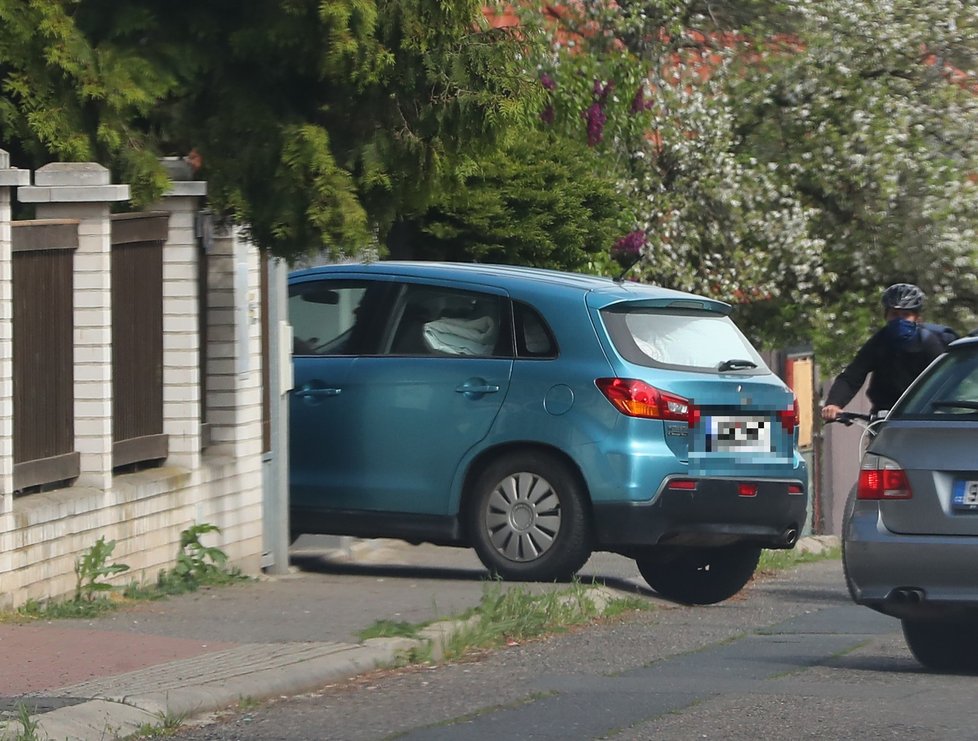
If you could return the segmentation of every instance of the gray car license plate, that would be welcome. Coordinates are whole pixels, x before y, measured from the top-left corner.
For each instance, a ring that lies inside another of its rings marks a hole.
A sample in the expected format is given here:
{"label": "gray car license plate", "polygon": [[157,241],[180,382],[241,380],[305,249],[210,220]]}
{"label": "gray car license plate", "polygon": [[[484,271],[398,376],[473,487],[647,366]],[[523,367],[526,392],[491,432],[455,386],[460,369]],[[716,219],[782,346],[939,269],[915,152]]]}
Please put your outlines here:
{"label": "gray car license plate", "polygon": [[971,511],[978,512],[978,481],[972,480],[956,480],[952,492],[952,505],[955,510]]}

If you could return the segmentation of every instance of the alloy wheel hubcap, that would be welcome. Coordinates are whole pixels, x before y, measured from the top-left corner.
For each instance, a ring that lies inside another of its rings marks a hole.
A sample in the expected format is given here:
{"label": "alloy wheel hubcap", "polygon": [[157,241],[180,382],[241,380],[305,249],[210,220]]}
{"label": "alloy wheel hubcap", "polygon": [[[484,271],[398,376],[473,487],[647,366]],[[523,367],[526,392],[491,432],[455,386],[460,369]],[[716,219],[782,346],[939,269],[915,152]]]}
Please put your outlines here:
{"label": "alloy wheel hubcap", "polygon": [[560,503],[556,493],[548,481],[536,474],[527,472],[512,473],[498,483],[490,495],[487,508],[486,525],[490,541],[498,553],[509,560],[517,562],[528,562],[538,559],[552,547],[559,532],[561,521]]}

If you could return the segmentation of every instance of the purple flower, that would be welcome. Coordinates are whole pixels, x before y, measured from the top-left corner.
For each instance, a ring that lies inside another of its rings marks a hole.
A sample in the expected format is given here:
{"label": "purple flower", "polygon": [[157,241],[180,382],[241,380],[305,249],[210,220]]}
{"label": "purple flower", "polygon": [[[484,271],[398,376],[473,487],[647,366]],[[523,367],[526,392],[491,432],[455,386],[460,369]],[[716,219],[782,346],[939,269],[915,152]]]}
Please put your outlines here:
{"label": "purple flower", "polygon": [[548,125],[553,125],[555,118],[555,111],[553,105],[547,105],[544,109],[540,114],[540,118],[542,122]]}
{"label": "purple flower", "polygon": [[614,88],[614,82],[610,81],[604,84],[599,80],[595,80],[593,88],[593,93],[597,101],[603,104],[606,100],[608,96]]}
{"label": "purple flower", "polygon": [[551,91],[556,88],[556,83],[551,76],[547,73],[542,73],[540,76],[540,81],[542,85],[546,90]]}
{"label": "purple flower", "polygon": [[588,145],[592,147],[602,141],[603,137],[603,130],[607,119],[602,106],[599,102],[595,102],[582,113],[587,125]]}
{"label": "purple flower", "polygon": [[630,110],[633,115],[649,109],[653,108],[653,102],[644,100],[644,86],[639,86],[633,98]]}
{"label": "purple flower", "polygon": [[632,266],[641,258],[642,250],[646,244],[647,239],[645,231],[640,230],[634,230],[616,241],[611,250],[611,255],[623,268]]}

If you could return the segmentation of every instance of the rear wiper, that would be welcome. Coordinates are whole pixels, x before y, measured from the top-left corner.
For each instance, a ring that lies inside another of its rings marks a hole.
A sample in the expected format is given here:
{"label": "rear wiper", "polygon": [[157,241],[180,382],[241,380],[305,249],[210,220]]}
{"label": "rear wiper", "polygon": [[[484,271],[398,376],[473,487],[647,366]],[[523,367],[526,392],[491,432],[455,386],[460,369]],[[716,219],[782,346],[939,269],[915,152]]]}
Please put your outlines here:
{"label": "rear wiper", "polygon": [[730,359],[720,363],[718,367],[718,372],[722,372],[730,370],[757,368],[757,364],[752,361],[744,359]]}
{"label": "rear wiper", "polygon": [[960,408],[974,410],[978,410],[978,402],[963,400],[937,400],[929,402],[931,406],[937,408]]}

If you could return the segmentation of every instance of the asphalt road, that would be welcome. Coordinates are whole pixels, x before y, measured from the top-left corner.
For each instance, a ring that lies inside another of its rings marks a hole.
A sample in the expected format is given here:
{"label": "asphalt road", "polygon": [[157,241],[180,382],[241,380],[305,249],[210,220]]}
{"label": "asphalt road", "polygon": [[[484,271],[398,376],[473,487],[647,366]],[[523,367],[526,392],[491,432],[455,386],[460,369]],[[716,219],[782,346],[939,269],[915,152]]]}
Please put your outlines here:
{"label": "asphalt road", "polygon": [[[839,561],[823,561],[754,583],[738,597],[713,607],[662,607],[565,634],[502,649],[455,664],[377,672],[309,694],[234,712],[182,730],[174,738],[201,741],[228,741],[232,739],[593,739],[789,739],[978,738],[972,709],[976,692],[975,677],[932,674],[920,668],[904,645],[898,622],[848,602]],[[590,571],[628,571],[628,563],[607,556],[588,565]]]}

